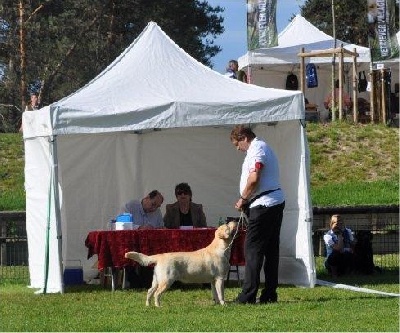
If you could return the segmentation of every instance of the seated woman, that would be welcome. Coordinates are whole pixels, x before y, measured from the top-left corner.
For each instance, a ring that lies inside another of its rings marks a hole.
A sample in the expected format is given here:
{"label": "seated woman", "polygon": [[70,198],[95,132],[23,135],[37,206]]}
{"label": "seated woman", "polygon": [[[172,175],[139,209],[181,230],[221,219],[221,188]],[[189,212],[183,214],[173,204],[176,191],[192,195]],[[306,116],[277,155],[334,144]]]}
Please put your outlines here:
{"label": "seated woman", "polygon": [[326,246],[327,258],[326,256],[325,266],[334,278],[335,277],[351,272],[353,269],[354,257],[353,253],[354,237],[350,228],[345,227],[340,215],[336,214],[331,217],[330,225],[330,229],[324,236],[324,241]]}
{"label": "seated woman", "polygon": [[164,216],[164,224],[165,228],[179,228],[182,226],[205,227],[207,226],[206,222],[206,218],[201,204],[197,204],[192,202],[192,192],[190,186],[186,183],[181,183],[175,186],[175,195],[177,199],[176,203],[166,205],[166,212]]}

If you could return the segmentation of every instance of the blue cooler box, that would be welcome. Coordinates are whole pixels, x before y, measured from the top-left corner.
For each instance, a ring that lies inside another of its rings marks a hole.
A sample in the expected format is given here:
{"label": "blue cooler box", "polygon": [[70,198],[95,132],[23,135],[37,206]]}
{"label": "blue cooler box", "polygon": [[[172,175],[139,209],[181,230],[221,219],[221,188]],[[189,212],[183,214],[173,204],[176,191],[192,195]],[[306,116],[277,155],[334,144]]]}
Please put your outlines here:
{"label": "blue cooler box", "polygon": [[83,269],[80,260],[76,260],[75,262],[80,264],[79,265],[75,265],[65,266],[64,271],[63,278],[64,276],[64,285],[79,285],[84,284],[83,275]]}

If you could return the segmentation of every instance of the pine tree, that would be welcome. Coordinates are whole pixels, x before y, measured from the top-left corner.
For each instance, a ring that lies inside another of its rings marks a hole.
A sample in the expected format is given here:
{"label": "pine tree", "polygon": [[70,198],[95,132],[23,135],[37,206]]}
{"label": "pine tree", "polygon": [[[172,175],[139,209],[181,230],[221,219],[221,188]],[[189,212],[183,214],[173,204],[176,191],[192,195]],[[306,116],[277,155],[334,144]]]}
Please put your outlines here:
{"label": "pine tree", "polygon": [[[344,42],[358,44],[358,45],[368,47],[367,7],[367,0],[354,0],[350,1],[346,0],[306,0],[301,9],[302,16],[303,16],[319,29],[332,36],[333,35],[332,16],[332,2],[334,5],[336,38]],[[395,12],[395,17],[399,18],[399,0],[396,0]],[[396,33],[399,29],[399,22],[397,18],[395,25]]]}
{"label": "pine tree", "polygon": [[[0,4],[0,113],[8,112],[8,120],[16,130],[30,90],[38,90],[43,106],[58,100],[78,89],[96,76],[134,40],[150,21],[154,21],[182,48],[205,65],[211,65],[211,59],[222,49],[214,43],[214,39],[224,31],[223,25],[222,8],[210,6],[207,1],[191,0],[106,0],[3,0]],[[1,104],[15,106],[7,109]]]}

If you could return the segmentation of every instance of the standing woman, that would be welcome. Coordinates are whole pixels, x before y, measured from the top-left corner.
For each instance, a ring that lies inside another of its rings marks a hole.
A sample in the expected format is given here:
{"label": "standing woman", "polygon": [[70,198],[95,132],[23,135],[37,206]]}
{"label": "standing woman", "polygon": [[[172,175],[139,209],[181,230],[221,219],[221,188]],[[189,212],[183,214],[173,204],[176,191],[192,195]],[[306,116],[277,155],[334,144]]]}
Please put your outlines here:
{"label": "standing woman", "polygon": [[260,273],[264,263],[265,287],[261,292],[259,303],[270,303],[277,302],[278,271],[279,265],[279,251],[280,233],[285,203],[284,194],[280,187],[278,160],[271,147],[265,142],[257,137],[251,129],[242,125],[238,125],[231,132],[230,139],[236,149],[246,154],[242,167],[240,182],[240,198],[235,204],[236,209],[244,211],[248,217],[248,224],[244,250],[245,254],[245,275],[242,290],[234,302],[244,304],[255,304],[260,282]]}
{"label": "standing woman", "polygon": [[164,218],[164,224],[165,228],[179,228],[182,226],[205,227],[207,226],[206,222],[206,218],[201,204],[197,204],[192,201],[192,192],[190,186],[186,183],[181,183],[175,186],[175,195],[177,199],[175,203],[166,205],[166,212]]}

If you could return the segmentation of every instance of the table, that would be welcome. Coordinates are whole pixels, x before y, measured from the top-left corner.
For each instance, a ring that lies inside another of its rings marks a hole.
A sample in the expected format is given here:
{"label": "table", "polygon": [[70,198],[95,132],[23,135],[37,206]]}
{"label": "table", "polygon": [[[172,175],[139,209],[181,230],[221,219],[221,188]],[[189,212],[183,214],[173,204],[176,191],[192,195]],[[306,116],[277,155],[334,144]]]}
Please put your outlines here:
{"label": "table", "polygon": [[[108,267],[112,267],[112,289],[114,289],[115,283],[115,272],[119,269],[129,266],[133,266],[137,264],[132,260],[125,258],[125,253],[131,251],[140,252],[149,255],[168,252],[189,251],[194,251],[205,247],[210,244],[214,237],[216,228],[196,228],[194,229],[157,229],[135,230],[101,231],[90,231],[84,243],[88,249],[88,259],[96,254],[98,257],[98,268],[101,272]],[[243,266],[245,262],[244,257],[244,246],[245,230],[239,230],[238,234],[233,243],[231,252],[230,263],[233,266]]]}
{"label": "table", "polygon": [[305,105],[305,120],[308,121],[313,121],[318,122],[320,119],[320,114],[318,110],[318,105],[310,103]]}

